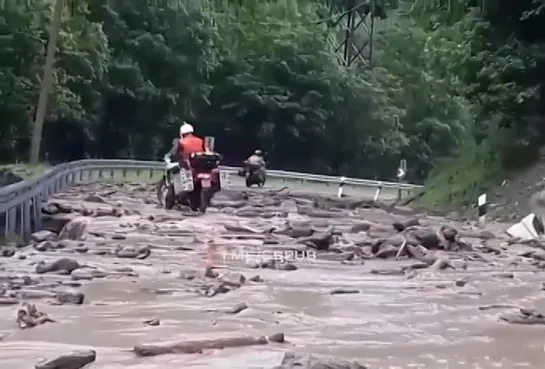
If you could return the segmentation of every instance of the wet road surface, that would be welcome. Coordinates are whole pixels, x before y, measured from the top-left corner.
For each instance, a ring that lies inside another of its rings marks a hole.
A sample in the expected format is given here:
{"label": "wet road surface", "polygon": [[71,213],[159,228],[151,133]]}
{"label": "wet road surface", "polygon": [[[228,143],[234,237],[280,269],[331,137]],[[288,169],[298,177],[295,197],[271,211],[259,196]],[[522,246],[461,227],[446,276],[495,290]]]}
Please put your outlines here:
{"label": "wet road surface", "polygon": [[[488,240],[469,225],[458,224],[438,218],[419,216],[421,229],[450,225],[459,230],[459,238],[471,248],[439,251],[448,255],[452,268],[401,268],[415,264],[414,258],[376,257],[376,250],[369,252],[372,243],[396,234],[391,223],[415,217],[390,214],[380,208],[335,210],[328,204],[320,210],[310,210],[309,196],[267,193],[266,189],[253,191],[249,199],[238,199],[240,191],[217,196],[217,206],[201,217],[182,211],[166,211],[157,207],[151,188],[135,184],[121,187],[114,185],[92,185],[76,187],[50,200],[60,206],[50,208],[51,227],[55,228],[55,220],[85,216],[86,229],[59,247],[54,240],[50,249],[31,246],[15,248],[13,256],[0,259],[0,284],[6,297],[31,302],[57,322],[20,330],[15,320],[19,305],[0,306],[0,362],[9,369],[28,368],[43,360],[77,349],[93,348],[99,353],[92,369],[141,368],[273,368],[281,362],[284,351],[332,356],[336,358],[353,359],[372,368],[537,368],[544,364],[545,325],[511,324],[497,320],[501,315],[525,307],[545,311],[543,260],[533,254],[535,247],[508,244],[501,225],[491,225],[489,231],[497,237]],[[205,351],[201,354],[169,355],[142,358],[127,350],[139,344],[240,336],[266,336],[283,331],[288,343]],[[187,273],[203,273],[207,265],[215,266],[217,274],[240,273],[247,278],[242,286],[210,297],[198,292],[206,282],[206,277],[188,278]],[[21,292],[27,290],[54,291],[59,288],[81,291],[86,296],[83,305],[54,303],[54,298],[25,298]],[[298,229],[311,226],[314,234],[335,230],[325,249],[319,250],[285,230],[291,223]],[[73,258],[84,266],[68,275],[35,272],[36,263],[52,261],[64,257]],[[264,250],[275,250],[298,269],[293,270],[267,265],[255,266],[273,255],[258,253]],[[138,258],[121,254],[118,250],[133,251],[141,247],[148,247],[150,256]],[[371,222],[368,230],[355,232],[353,226],[364,221]],[[245,303],[248,307],[237,314],[228,312],[234,305]],[[27,275],[33,282],[22,287],[15,282]],[[88,270],[104,272],[102,278],[86,276]],[[153,327],[143,322],[155,318],[161,322]],[[504,307],[485,309],[488,305],[512,305],[511,310]],[[353,255],[355,247],[365,251]]]}

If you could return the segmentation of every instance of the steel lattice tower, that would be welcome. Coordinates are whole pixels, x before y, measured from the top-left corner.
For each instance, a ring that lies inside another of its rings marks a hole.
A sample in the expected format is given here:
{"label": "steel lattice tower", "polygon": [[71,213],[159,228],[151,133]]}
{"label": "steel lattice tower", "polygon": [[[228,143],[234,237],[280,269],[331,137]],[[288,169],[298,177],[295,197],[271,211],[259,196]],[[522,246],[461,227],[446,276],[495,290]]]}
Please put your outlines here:
{"label": "steel lattice tower", "polygon": [[384,19],[386,15],[383,7],[379,5],[382,0],[341,0],[330,6],[331,14],[341,14],[336,20],[330,23],[330,27],[334,29],[336,38],[329,38],[334,45],[342,64],[348,67],[354,65],[364,65],[370,67],[373,55],[373,42],[375,30],[375,18]]}

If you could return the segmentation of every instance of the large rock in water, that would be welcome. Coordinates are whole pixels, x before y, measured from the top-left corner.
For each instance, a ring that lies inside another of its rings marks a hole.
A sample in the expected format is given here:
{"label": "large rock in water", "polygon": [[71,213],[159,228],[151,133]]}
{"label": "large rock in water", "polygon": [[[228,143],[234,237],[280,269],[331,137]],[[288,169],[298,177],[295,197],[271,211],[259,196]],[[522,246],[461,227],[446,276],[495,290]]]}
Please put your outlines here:
{"label": "large rock in water", "polygon": [[81,216],[73,219],[68,222],[63,228],[59,234],[58,239],[61,240],[65,239],[72,240],[80,240],[86,235],[87,231],[87,227],[89,223],[89,219],[85,217]]}

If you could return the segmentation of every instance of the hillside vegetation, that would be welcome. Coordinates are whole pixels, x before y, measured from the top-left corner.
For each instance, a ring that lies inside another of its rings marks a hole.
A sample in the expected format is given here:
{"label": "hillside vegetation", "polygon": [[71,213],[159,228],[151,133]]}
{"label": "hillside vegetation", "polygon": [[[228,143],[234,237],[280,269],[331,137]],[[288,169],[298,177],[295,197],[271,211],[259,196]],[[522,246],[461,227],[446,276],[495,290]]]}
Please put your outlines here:
{"label": "hillside vegetation", "polygon": [[[332,26],[340,13],[347,11],[340,0],[186,1],[139,2],[123,0],[70,1],[67,5],[59,38],[52,90],[50,94],[42,150],[50,162],[88,157],[157,159],[164,153],[183,119],[194,124],[199,134],[216,136],[217,148],[233,163],[241,160],[257,147],[265,151],[271,167],[313,172],[393,180],[400,158],[408,159],[408,181],[428,183],[428,191],[420,200],[423,204],[466,203],[491,184],[502,179],[505,171],[531,164],[538,156],[538,149],[543,143],[545,105],[542,100],[545,77],[544,54],[543,0],[473,2],[469,1],[423,0],[393,2],[377,0],[377,10],[390,16],[375,36],[372,69],[362,64],[349,67],[340,66],[331,37],[339,32]],[[24,160],[28,155],[29,140],[39,89],[52,10],[52,0],[5,1],[0,4],[0,155],[4,161]]]}

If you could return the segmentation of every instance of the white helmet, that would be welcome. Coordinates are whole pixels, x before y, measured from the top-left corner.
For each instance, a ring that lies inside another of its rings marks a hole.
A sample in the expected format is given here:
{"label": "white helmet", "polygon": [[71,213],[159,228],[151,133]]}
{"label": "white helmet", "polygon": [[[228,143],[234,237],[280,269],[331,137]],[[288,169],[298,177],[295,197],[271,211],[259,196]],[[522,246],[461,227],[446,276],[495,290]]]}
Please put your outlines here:
{"label": "white helmet", "polygon": [[184,135],[187,134],[195,132],[193,126],[189,124],[184,122],[184,123],[180,128],[180,135]]}

